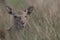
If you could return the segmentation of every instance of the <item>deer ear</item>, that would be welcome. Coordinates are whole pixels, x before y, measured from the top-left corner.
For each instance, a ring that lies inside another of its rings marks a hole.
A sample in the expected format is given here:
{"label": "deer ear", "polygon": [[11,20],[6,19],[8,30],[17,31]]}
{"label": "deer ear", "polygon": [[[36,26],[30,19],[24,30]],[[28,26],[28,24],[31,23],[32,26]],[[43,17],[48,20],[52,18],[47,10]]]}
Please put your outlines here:
{"label": "deer ear", "polygon": [[11,14],[12,14],[12,8],[8,6],[6,6],[7,8],[8,13]]}
{"label": "deer ear", "polygon": [[34,7],[32,6],[31,6],[27,8],[28,12],[27,10],[27,15],[30,15],[33,11]]}

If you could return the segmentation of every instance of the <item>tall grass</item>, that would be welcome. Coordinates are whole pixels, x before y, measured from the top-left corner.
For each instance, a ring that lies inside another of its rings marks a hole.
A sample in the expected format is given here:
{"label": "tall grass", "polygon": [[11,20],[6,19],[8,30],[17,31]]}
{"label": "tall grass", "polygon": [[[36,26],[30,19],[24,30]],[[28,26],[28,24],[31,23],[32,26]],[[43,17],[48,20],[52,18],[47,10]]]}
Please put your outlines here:
{"label": "tall grass", "polygon": [[[25,28],[26,28],[20,31],[20,34],[17,33],[17,35],[16,35],[16,33],[15,34],[12,34],[13,36],[11,40],[13,39],[13,40],[60,40],[60,1],[59,0],[9,0],[10,3],[12,6],[15,7],[16,9],[21,8],[21,9],[26,8],[27,6],[32,5],[35,7],[34,12],[30,16],[28,20],[28,22]],[[8,24],[5,24],[8,25]],[[12,33],[14,33],[12,32]],[[10,16],[11,17],[11,16]],[[17,35],[18,35],[18,36]],[[20,36],[19,35],[20,35]],[[15,36],[16,36],[16,37]]]}

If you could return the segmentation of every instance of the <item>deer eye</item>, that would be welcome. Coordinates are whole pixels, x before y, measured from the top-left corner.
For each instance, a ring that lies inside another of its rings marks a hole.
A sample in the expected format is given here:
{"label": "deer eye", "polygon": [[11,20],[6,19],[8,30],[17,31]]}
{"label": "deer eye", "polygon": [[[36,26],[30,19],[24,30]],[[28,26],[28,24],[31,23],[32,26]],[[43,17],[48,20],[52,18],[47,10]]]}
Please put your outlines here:
{"label": "deer eye", "polygon": [[26,15],[25,17],[27,17]]}
{"label": "deer eye", "polygon": [[16,18],[17,18],[17,16],[13,16]]}

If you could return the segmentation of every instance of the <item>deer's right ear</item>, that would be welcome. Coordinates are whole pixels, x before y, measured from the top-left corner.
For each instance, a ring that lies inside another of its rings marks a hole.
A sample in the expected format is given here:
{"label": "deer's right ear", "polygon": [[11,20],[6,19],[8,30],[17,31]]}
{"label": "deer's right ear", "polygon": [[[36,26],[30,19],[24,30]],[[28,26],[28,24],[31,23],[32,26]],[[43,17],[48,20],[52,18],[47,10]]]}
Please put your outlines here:
{"label": "deer's right ear", "polygon": [[27,8],[28,12],[27,10],[27,15],[30,15],[33,11],[34,7],[32,6],[31,6]]}
{"label": "deer's right ear", "polygon": [[7,10],[8,13],[11,14],[12,14],[12,8],[8,6],[6,6]]}

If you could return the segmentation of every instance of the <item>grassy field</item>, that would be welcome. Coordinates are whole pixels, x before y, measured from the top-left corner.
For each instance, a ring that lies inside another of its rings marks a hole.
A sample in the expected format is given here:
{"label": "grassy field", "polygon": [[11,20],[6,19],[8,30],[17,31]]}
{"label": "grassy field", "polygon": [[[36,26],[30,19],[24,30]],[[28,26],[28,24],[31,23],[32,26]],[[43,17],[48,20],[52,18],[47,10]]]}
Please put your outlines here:
{"label": "grassy field", "polygon": [[[13,36],[11,40],[60,40],[60,0],[10,0],[8,1],[9,5],[10,5],[17,9],[22,9],[26,8],[31,5],[33,5],[35,7],[34,11],[30,16],[28,20],[28,22],[24,30],[21,30],[21,32],[20,36],[18,35],[14,35],[14,33],[11,35]],[[9,17],[7,17],[5,24],[7,26],[11,26],[12,24],[12,17],[10,14]],[[4,25],[2,24],[4,23],[0,24],[0,25]],[[16,37],[16,38],[13,37],[17,36]],[[0,21],[1,23],[1,19]],[[8,19],[8,20],[7,21],[7,19]]]}

